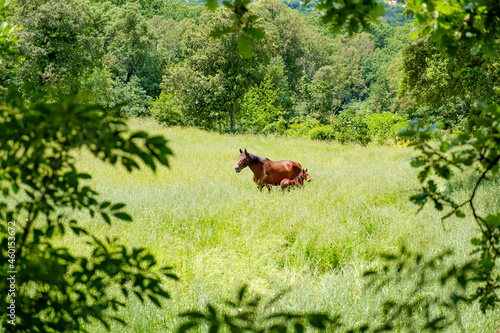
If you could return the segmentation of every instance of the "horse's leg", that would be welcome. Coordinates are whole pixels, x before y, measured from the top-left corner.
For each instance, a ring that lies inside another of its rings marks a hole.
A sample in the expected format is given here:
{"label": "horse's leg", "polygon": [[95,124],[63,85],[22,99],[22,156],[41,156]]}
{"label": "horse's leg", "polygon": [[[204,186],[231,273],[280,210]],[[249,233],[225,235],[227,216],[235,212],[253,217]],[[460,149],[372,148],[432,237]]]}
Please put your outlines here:
{"label": "horse's leg", "polygon": [[263,185],[260,182],[255,176],[254,174],[253,179],[253,180],[256,184],[259,190],[262,191],[262,189]]}

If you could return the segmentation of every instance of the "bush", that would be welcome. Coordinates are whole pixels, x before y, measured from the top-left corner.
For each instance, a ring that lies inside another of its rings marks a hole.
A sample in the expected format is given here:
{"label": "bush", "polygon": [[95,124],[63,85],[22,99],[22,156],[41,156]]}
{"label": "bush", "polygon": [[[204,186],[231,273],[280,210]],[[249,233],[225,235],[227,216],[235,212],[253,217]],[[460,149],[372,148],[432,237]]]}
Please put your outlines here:
{"label": "bush", "polygon": [[128,83],[116,83],[115,89],[117,97],[117,104],[122,105],[117,112],[119,116],[129,117],[134,116],[150,116],[151,114],[148,108],[152,100],[152,99],[140,85],[139,79],[133,75]]}
{"label": "bush", "polygon": [[341,113],[335,120],[332,124],[332,128],[334,133],[335,138],[341,143],[352,142],[359,143],[363,145],[367,145],[372,139],[370,135],[368,125],[365,120],[365,118],[360,116],[349,117]]}
{"label": "bush", "polygon": [[162,92],[156,99],[155,101],[151,102],[149,110],[155,119],[164,124],[171,126],[179,125],[183,125],[182,115],[174,100],[173,93],[166,93]]}
{"label": "bush", "polygon": [[319,121],[313,118],[296,116],[290,120],[286,134],[293,137],[308,137],[311,130],[321,125]]}
{"label": "bush", "polygon": [[330,125],[325,125],[317,127],[316,127],[310,130],[309,135],[310,138],[314,140],[332,140],[336,137],[335,136],[333,129]]}
{"label": "bush", "polygon": [[282,117],[280,117],[277,120],[265,126],[263,130],[261,131],[264,133],[273,133],[279,135],[283,135],[286,133],[288,124],[286,120]]}
{"label": "bush", "polygon": [[409,122],[406,117],[391,113],[387,112],[382,113],[376,113],[368,115],[365,118],[366,123],[368,124],[369,130],[370,135],[377,140],[378,143],[383,144],[390,140],[394,140],[396,146],[400,137],[400,133],[399,129],[402,128],[407,127]]}

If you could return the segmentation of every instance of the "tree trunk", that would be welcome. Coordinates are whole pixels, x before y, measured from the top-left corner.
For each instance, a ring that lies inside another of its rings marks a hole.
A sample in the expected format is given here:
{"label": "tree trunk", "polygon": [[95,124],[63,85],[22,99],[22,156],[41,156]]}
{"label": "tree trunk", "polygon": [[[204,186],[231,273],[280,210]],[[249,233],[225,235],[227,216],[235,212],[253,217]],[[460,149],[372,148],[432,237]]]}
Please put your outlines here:
{"label": "tree trunk", "polygon": [[230,128],[231,132],[234,132],[235,128],[235,114],[234,109],[232,112],[231,110],[230,117],[231,123]]}
{"label": "tree trunk", "polygon": [[132,74],[134,73],[131,72],[127,72],[126,77],[124,82],[125,84],[129,82],[130,79]]}

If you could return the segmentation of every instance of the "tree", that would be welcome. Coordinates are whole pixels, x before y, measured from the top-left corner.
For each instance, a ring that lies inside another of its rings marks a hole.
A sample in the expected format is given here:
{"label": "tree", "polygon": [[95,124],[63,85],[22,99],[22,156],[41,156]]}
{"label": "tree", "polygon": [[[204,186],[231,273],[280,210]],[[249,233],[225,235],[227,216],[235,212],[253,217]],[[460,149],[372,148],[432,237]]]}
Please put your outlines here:
{"label": "tree", "polygon": [[254,133],[260,133],[275,132],[275,122],[284,121],[285,111],[280,102],[280,97],[284,92],[284,90],[275,88],[270,78],[266,76],[263,81],[257,86],[251,87],[245,95],[243,99],[243,113],[241,121],[241,128],[244,130],[249,130]]}
{"label": "tree", "polygon": [[9,13],[9,6],[6,0],[0,0],[0,22],[2,22],[2,28],[0,31],[0,96],[3,97],[7,90],[6,85],[7,87],[12,79],[14,64],[25,59],[18,55],[17,49],[17,45],[20,41],[18,39],[18,31],[20,27],[3,20]]}
{"label": "tree", "polygon": [[207,12],[200,18],[200,26],[185,33],[182,53],[185,58],[184,65],[172,65],[169,69],[162,85],[164,91],[168,94],[173,94],[179,103],[181,111],[187,123],[206,128],[212,128],[220,130],[235,130],[237,118],[241,112],[242,98],[251,86],[259,82],[263,77],[262,73],[274,52],[274,47],[269,38],[265,38],[258,42],[259,47],[250,59],[242,56],[238,52],[240,35],[223,35],[215,39],[210,37],[210,33],[216,26],[223,26],[229,22],[231,13],[224,8],[215,13]]}
{"label": "tree", "polygon": [[[500,75],[496,67],[496,59],[498,55],[498,50],[494,51],[495,57],[489,57],[483,54],[472,55],[471,46],[459,48],[457,57],[449,58],[443,51],[439,51],[436,44],[427,39],[422,39],[414,42],[403,53],[404,74],[400,91],[401,99],[409,99],[414,101],[413,105],[408,107],[406,112],[426,120],[440,121],[448,128],[455,126],[462,118],[467,117],[475,102],[479,100],[488,103],[496,102],[500,96]],[[426,107],[423,114],[418,114],[418,108]]]}
{"label": "tree", "polygon": [[284,64],[284,73],[288,82],[288,86],[291,91],[296,91],[300,86],[302,76],[306,73],[310,79],[316,70],[321,67],[329,64],[328,56],[333,52],[334,48],[332,39],[323,35],[317,31],[301,16],[295,11],[291,10],[283,4],[273,0],[260,1],[255,9],[256,13],[265,21],[266,34],[272,34],[276,42],[279,54]]}
{"label": "tree", "polygon": [[30,0],[26,1],[17,1],[13,20],[24,27],[19,32],[20,39],[19,48],[19,54],[27,60],[19,67],[15,76],[15,84],[19,87],[25,86],[29,89],[35,89],[34,93],[41,91],[50,93],[56,97],[75,93],[78,89],[81,77],[92,71],[102,54],[102,50],[98,33],[103,26],[98,13],[83,0],[41,1]]}
{"label": "tree", "polygon": [[[224,106],[226,93],[224,85],[224,78],[219,75],[208,77],[188,67],[179,67],[169,69],[162,85],[163,91],[161,97],[168,98],[173,101],[164,105],[166,110],[161,113],[172,114],[180,113],[184,123],[191,126],[196,126],[208,129],[227,130],[229,122],[228,113],[218,111]],[[234,114],[234,110],[226,109],[228,111]],[[154,105],[158,106],[158,100]]]}
{"label": "tree", "polygon": [[118,80],[126,84],[130,82],[132,76],[136,76],[141,86],[149,96],[156,97],[160,92],[160,84],[164,67],[164,63],[156,49],[156,41],[148,26],[147,22],[141,14],[141,6],[137,3],[128,3],[128,2],[119,7],[112,7],[106,8],[106,14],[109,18],[109,22],[106,24],[105,33],[105,45],[107,65]]}
{"label": "tree", "polygon": [[140,12],[144,17],[149,18],[155,15],[160,15],[164,10],[165,5],[165,1],[161,0],[132,0],[134,1],[126,0],[90,0],[91,3],[103,3],[107,2],[115,6],[120,7],[128,3],[134,2],[140,6]]}
{"label": "tree", "polygon": [[304,97],[308,104],[306,114],[326,123],[330,117],[334,116],[338,112],[347,96],[351,83],[349,69],[336,64],[335,66],[324,66],[317,70],[311,82],[304,81]]}

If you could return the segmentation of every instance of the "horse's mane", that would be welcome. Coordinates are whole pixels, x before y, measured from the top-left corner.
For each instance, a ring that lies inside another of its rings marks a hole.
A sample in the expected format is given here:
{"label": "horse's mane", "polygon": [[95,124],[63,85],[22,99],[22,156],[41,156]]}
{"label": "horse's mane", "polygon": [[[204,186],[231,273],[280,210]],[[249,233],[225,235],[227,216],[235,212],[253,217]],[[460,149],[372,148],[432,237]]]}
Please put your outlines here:
{"label": "horse's mane", "polygon": [[249,163],[256,163],[260,161],[264,162],[269,161],[271,161],[267,158],[262,158],[258,156],[252,154],[248,154]]}
{"label": "horse's mane", "polygon": [[257,156],[252,154],[248,154],[249,163],[253,164],[259,161],[260,159],[261,158]]}

